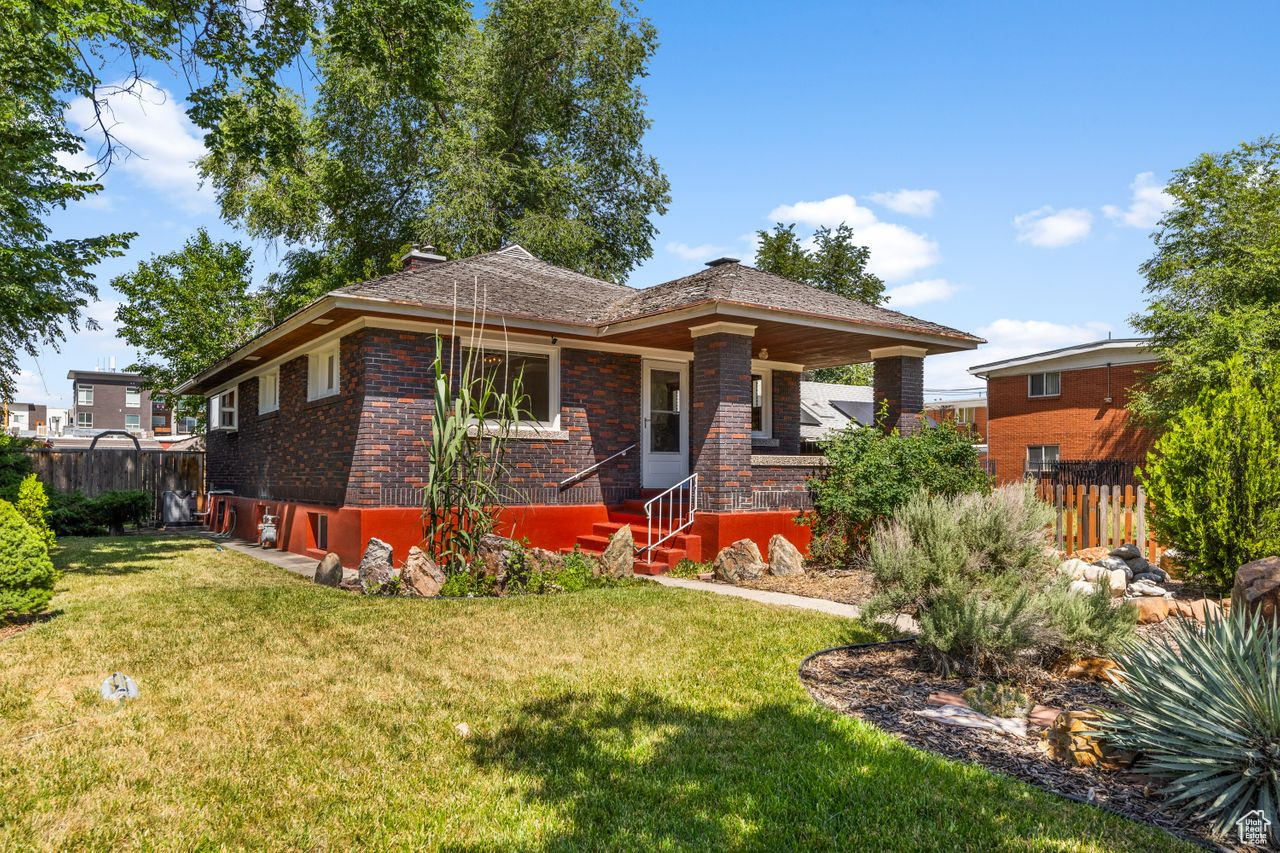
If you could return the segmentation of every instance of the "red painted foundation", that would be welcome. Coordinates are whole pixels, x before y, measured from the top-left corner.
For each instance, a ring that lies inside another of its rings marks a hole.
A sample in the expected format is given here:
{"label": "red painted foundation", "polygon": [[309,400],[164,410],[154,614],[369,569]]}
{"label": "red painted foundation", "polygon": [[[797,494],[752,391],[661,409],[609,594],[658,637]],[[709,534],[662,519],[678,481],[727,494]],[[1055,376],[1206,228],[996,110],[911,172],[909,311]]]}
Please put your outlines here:
{"label": "red painted foundation", "polygon": [[[357,508],[325,506],[220,495],[210,496],[214,530],[226,531],[232,507],[235,512],[233,536],[257,542],[262,514],[269,510],[277,516],[277,547],[319,560],[328,552],[336,553],[347,568],[357,567],[369,538],[376,537],[391,544],[397,565],[402,562],[410,547],[422,543],[421,509],[412,507]],[[751,538],[766,555],[769,538],[779,532],[806,554],[811,537],[810,527],[796,523],[799,514],[794,510],[729,512],[699,512],[689,533],[701,537],[703,559],[713,559],[720,549],[740,539]],[[498,533],[550,550],[572,548],[579,534],[590,533],[594,524],[610,520],[605,504],[521,506],[505,508],[500,515]]]}

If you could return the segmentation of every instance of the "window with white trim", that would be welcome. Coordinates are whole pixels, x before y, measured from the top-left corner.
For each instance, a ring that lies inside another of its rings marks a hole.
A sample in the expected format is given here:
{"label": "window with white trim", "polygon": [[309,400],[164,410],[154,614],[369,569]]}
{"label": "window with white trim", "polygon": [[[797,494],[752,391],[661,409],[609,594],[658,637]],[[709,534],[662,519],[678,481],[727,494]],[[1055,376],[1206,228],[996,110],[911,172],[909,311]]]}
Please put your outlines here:
{"label": "window with white trim", "polygon": [[552,349],[544,352],[510,350],[499,347],[480,349],[462,347],[460,355],[463,364],[473,359],[472,373],[478,377],[481,373],[493,379],[495,392],[511,394],[518,378],[520,383],[520,392],[524,400],[521,417],[545,425],[553,424],[559,413],[558,388],[558,356]]}
{"label": "window with white trim", "polygon": [[977,407],[960,407],[955,409],[955,422],[959,425],[973,425],[976,423]]}
{"label": "window with white trim", "polygon": [[134,386],[128,386],[125,390],[125,406],[129,408],[137,408],[141,406],[141,392],[139,388]]}
{"label": "window with white trim", "polygon": [[1026,471],[1039,473],[1049,471],[1059,461],[1060,445],[1034,445],[1027,447]]}
{"label": "window with white trim", "polygon": [[141,431],[141,424],[140,415],[136,414],[125,414],[125,429],[131,431]]}
{"label": "window with white trim", "polygon": [[339,393],[341,376],[340,359],[340,341],[336,341],[310,354],[308,362],[308,399],[313,400],[335,395]]}
{"label": "window with white trim", "polygon": [[751,428],[753,436],[760,437],[771,437],[772,433],[771,414],[772,390],[771,386],[772,372],[768,370],[754,371],[751,377]]}
{"label": "window with white trim", "polygon": [[1058,396],[1060,392],[1060,372],[1045,372],[1028,375],[1028,397],[1039,397]]}
{"label": "window with white trim", "polygon": [[258,408],[259,414],[277,411],[279,407],[279,373],[277,369],[259,377],[259,403]]}
{"label": "window with white trim", "polygon": [[237,426],[237,413],[236,400],[237,392],[234,387],[210,399],[209,420],[209,429],[218,429],[235,430]]}
{"label": "window with white trim", "polygon": [[90,406],[94,404],[94,386],[85,384],[77,384],[76,390],[77,392],[77,405],[81,405]]}
{"label": "window with white trim", "polygon": [[77,412],[77,428],[93,428],[93,413],[89,412]]}

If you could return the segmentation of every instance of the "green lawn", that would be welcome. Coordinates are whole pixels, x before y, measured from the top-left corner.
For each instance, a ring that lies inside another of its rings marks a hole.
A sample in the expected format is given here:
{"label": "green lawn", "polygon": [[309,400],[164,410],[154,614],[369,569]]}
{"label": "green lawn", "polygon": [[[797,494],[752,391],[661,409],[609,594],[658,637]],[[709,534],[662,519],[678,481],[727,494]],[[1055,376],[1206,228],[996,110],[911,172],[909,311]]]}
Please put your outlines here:
{"label": "green lawn", "polygon": [[[199,539],[68,540],[56,556],[66,571],[53,606],[60,615],[0,643],[0,848],[260,848],[319,849],[448,847],[460,849],[831,848],[845,849],[1163,849],[1178,846],[1158,832],[984,772],[919,753],[868,726],[817,708],[796,680],[795,667],[810,650],[862,638],[848,623],[818,615],[649,585],[505,600],[438,601],[362,598],[325,588]],[[136,677],[143,696],[118,710],[96,698],[97,684],[115,669]],[[470,740],[454,732],[461,721],[472,727]]]}

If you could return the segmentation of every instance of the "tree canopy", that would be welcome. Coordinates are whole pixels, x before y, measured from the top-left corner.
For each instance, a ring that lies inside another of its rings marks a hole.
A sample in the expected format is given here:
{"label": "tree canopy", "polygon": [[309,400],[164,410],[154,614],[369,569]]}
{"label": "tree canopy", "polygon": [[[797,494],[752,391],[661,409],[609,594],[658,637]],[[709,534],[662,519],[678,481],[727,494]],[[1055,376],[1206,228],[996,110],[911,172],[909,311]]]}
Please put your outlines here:
{"label": "tree canopy", "polygon": [[1156,252],[1141,268],[1149,297],[1147,309],[1131,318],[1135,327],[1151,338],[1163,364],[1134,396],[1134,411],[1159,424],[1169,423],[1181,410],[1195,402],[1203,388],[1225,384],[1228,360],[1235,352],[1250,355],[1258,364],[1266,354],[1280,351],[1280,140],[1271,136],[1220,154],[1206,153],[1175,173],[1166,190],[1175,204],[1163,217],[1154,236]]}
{"label": "tree canopy", "polygon": [[[772,231],[761,230],[757,232],[758,243],[755,264],[760,269],[855,300],[878,306],[884,301],[884,281],[866,269],[870,256],[870,248],[855,244],[853,229],[843,223],[835,228],[820,227],[814,232],[812,248],[805,247],[797,235],[794,224],[777,223]],[[812,371],[807,377],[819,381],[853,385],[870,385],[873,379],[871,364],[852,364]]]}
{"label": "tree canopy", "polygon": [[178,415],[202,418],[205,409],[200,401],[181,400],[170,393],[181,381],[195,375],[247,341],[266,324],[268,310],[261,295],[252,291],[252,263],[249,249],[234,242],[214,241],[203,227],[187,240],[182,249],[140,262],[133,272],[113,278],[112,284],[127,300],[116,311],[121,336],[143,354],[129,369],[143,374],[146,384],[178,407]]}

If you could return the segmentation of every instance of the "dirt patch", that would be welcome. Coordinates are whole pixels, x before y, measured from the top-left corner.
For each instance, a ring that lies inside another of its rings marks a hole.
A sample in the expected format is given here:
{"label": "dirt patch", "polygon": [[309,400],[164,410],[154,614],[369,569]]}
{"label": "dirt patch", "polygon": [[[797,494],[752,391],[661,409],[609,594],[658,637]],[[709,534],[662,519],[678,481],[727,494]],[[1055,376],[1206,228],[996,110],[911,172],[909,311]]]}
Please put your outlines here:
{"label": "dirt patch", "polygon": [[766,576],[756,580],[742,581],[738,585],[743,587],[791,594],[857,605],[865,603],[872,596],[872,578],[869,572],[856,570],[811,571],[801,575],[776,577]]}
{"label": "dirt patch", "polygon": [[40,614],[16,616],[6,620],[0,619],[0,642],[9,639],[38,624],[45,622],[60,615],[61,611],[55,611]]}
{"label": "dirt patch", "polygon": [[[816,700],[837,711],[866,720],[910,744],[951,759],[974,763],[1072,799],[1088,802],[1160,828],[1197,843],[1210,843],[1203,828],[1167,808],[1154,780],[1131,771],[1067,766],[1049,758],[1036,728],[1028,738],[944,725],[913,713],[928,706],[927,697],[936,692],[962,693],[969,683],[943,678],[919,668],[914,644],[833,650],[812,658],[802,668],[799,677]],[[1023,673],[1024,689],[1036,702],[1064,710],[1116,707],[1097,683],[1033,672]]]}

